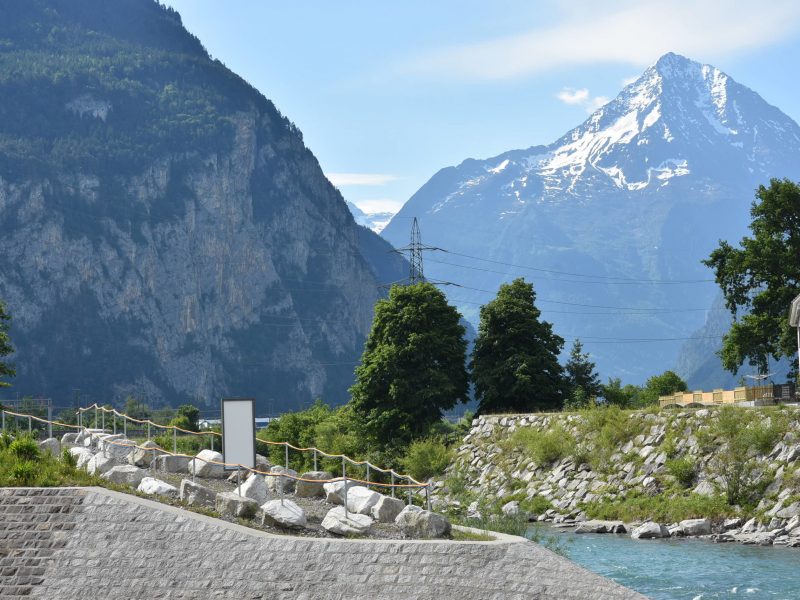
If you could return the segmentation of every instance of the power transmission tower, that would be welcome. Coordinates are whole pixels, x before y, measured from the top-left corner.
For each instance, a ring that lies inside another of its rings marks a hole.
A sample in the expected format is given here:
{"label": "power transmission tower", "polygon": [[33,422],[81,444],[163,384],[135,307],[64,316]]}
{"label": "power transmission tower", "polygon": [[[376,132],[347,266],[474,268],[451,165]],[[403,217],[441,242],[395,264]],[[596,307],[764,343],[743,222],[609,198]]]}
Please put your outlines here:
{"label": "power transmission tower", "polygon": [[424,276],[421,235],[417,219],[418,218],[414,217],[412,225],[410,249],[410,285],[424,281]]}
{"label": "power transmission tower", "polygon": [[415,216],[412,223],[410,244],[408,246],[396,249],[395,252],[402,253],[409,253],[410,272],[409,273],[408,284],[411,285],[425,281],[423,266],[423,251],[430,251],[443,250],[439,248],[422,244],[421,234],[417,218]]}

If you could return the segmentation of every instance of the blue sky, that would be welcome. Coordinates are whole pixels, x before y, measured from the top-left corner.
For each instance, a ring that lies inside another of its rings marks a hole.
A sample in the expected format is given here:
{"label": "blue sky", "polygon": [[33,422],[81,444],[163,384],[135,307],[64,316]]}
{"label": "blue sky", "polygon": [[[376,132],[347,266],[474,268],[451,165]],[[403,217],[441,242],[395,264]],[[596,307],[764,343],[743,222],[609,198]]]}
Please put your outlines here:
{"label": "blue sky", "polygon": [[549,143],[584,120],[593,107],[616,95],[625,83],[669,50],[718,67],[800,122],[800,3],[791,0],[749,1],[735,0],[541,1],[405,0],[401,2],[308,0],[295,2],[264,0],[164,0],[181,13],[185,26],[203,42],[209,52],[260,90],[302,130],[306,142],[343,195],[368,211],[396,209],[438,170],[468,158],[485,158],[508,150]]}

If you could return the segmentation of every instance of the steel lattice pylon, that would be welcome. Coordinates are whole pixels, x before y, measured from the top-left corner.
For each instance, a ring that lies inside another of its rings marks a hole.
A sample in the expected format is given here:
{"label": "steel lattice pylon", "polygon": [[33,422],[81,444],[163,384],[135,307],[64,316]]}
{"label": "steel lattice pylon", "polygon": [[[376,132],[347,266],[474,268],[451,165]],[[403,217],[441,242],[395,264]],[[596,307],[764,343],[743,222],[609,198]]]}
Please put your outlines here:
{"label": "steel lattice pylon", "polygon": [[419,225],[416,217],[414,217],[412,225],[411,236],[411,242],[409,247],[410,259],[409,257],[410,267],[410,273],[409,278],[411,284],[419,283],[424,281],[423,256],[422,257],[423,246],[421,240],[421,235]]}

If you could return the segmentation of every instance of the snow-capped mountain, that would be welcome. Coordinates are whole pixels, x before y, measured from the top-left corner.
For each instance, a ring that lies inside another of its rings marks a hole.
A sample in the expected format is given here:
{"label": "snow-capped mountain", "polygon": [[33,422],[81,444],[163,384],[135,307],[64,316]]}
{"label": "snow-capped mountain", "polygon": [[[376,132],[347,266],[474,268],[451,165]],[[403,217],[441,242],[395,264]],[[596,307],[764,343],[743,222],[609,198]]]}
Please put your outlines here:
{"label": "snow-capped mountain", "polygon": [[395,214],[391,212],[386,212],[366,213],[353,203],[349,201],[345,201],[348,207],[356,222],[356,223],[369,229],[376,233],[380,233]]}
{"label": "snow-capped mountain", "polygon": [[[800,177],[800,127],[789,117],[716,68],[671,53],[664,56],[583,123],[552,144],[507,152],[486,160],[470,159],[436,173],[406,204],[397,215],[419,218],[424,242],[459,254],[427,254],[425,264],[426,276],[463,285],[445,289],[469,320],[477,324],[479,305],[491,299],[500,283],[521,275],[534,282],[545,317],[555,323],[557,331],[569,341],[579,336],[594,355],[602,374],[635,382],[674,366],[682,340],[705,323],[705,313],[718,291],[710,272],[700,264],[721,238],[737,241],[745,232],[754,189],[772,177]],[[396,246],[408,243],[407,219],[394,219],[381,234]]]}

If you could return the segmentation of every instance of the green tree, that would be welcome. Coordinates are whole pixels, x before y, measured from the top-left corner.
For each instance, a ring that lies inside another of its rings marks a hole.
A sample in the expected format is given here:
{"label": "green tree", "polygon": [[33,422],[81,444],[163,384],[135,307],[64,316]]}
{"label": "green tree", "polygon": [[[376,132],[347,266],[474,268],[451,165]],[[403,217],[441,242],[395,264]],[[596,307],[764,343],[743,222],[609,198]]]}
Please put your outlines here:
{"label": "green tree", "polygon": [[751,225],[752,237],[743,238],[738,249],[723,241],[704,263],[715,271],[716,280],[722,290],[727,306],[735,318],[740,311],[745,312],[724,336],[720,355],[724,367],[734,374],[746,361],[763,372],[767,371],[769,357],[778,358],[793,355],[797,350],[794,332],[788,325],[788,308],[792,300],[800,291],[800,186],[792,181],[771,179],[769,187],[759,186],[751,210]]}
{"label": "green tree", "polygon": [[541,313],[535,305],[535,294],[532,285],[519,278],[510,283],[501,285],[496,298],[481,308],[479,328],[471,360],[472,378],[481,413],[504,411],[520,412],[541,409],[557,409],[563,405],[565,384],[562,367],[557,360],[563,346],[564,340],[554,333],[550,323],[540,320]]}
{"label": "green tree", "polygon": [[[8,333],[11,317],[6,311],[5,304],[0,300],[0,359],[11,354],[14,352]],[[0,377],[14,377],[16,373],[14,366],[5,362],[0,360]],[[11,385],[7,382],[0,380],[0,387],[7,387]]]}
{"label": "green tree", "polygon": [[582,344],[579,339],[575,339],[570,353],[570,357],[565,366],[566,378],[569,396],[572,397],[578,388],[582,389],[583,395],[586,399],[600,395],[602,388],[599,377],[595,371],[595,364],[590,359],[588,353],[583,353]]}
{"label": "green tree", "polygon": [[175,426],[192,431],[199,431],[199,416],[200,412],[198,408],[189,404],[185,404],[178,407],[175,417],[170,421],[170,425]]}
{"label": "green tree", "polygon": [[442,419],[442,411],[454,407],[457,402],[467,400],[468,378],[465,366],[466,350],[465,332],[456,309],[448,304],[443,293],[430,283],[424,282],[407,286],[392,286],[388,298],[377,301],[372,328],[367,340],[360,365],[356,369],[356,382],[351,388],[353,412],[363,425],[365,434],[371,446],[400,451],[413,439],[425,436],[433,424]]}
{"label": "green tree", "polygon": [[637,386],[630,384],[622,386],[620,378],[609,378],[608,383],[603,385],[601,394],[607,404],[623,408],[627,408],[638,404],[638,398],[642,390]]}
{"label": "green tree", "polygon": [[650,377],[639,395],[636,403],[632,406],[637,406],[641,407],[656,404],[660,396],[670,395],[676,392],[687,390],[687,383],[671,370],[667,370],[663,374]]}

